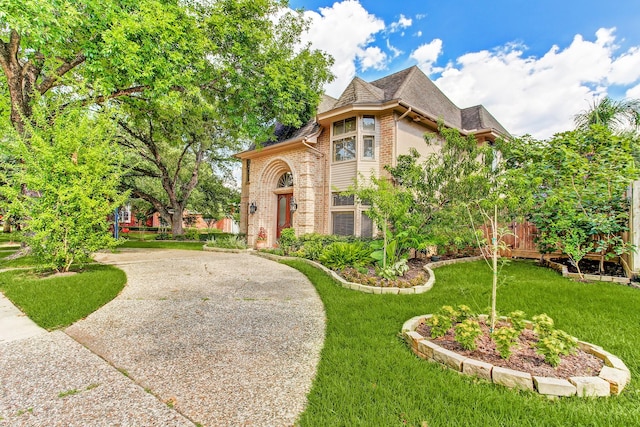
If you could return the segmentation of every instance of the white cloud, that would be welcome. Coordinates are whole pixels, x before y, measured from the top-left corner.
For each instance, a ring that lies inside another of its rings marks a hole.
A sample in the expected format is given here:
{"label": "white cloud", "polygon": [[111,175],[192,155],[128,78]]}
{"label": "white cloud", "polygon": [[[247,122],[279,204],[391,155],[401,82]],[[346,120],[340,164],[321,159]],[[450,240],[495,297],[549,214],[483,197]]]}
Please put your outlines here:
{"label": "white cloud", "polygon": [[385,29],[384,21],[367,12],[357,0],[346,0],[334,3],[331,7],[320,8],[319,13],[314,11],[306,11],[305,15],[311,19],[309,31],[303,36],[303,42],[310,42],[314,48],[326,51],[334,57],[335,61],[332,71],[337,78],[324,89],[329,95],[338,96],[356,74],[356,59],[364,69],[371,68],[377,69],[384,68],[386,61],[386,55],[377,47],[370,46],[374,40],[374,36]]}
{"label": "white cloud", "polygon": [[[524,56],[525,46],[512,44],[493,51],[485,50],[466,54],[458,58],[455,64],[448,64],[435,82],[453,102],[462,108],[482,103],[511,133],[518,135],[529,133],[538,138],[547,138],[558,132],[573,129],[573,116],[588,107],[592,100],[606,95],[608,84],[631,84],[640,80],[640,52],[637,46],[616,57],[614,29],[599,29],[595,41],[587,41],[577,34],[570,45],[564,49],[554,46],[540,58]],[[435,49],[426,48],[411,55],[425,72],[431,73]],[[626,92],[629,97],[640,93],[640,85]]]}
{"label": "white cloud", "polygon": [[637,85],[627,90],[625,94],[626,98],[631,99],[640,99],[640,84]]}
{"label": "white cloud", "polygon": [[418,62],[420,68],[427,74],[434,72],[433,66],[442,52],[442,39],[434,39],[429,43],[423,44],[411,53],[410,57]]}
{"label": "white cloud", "polygon": [[395,58],[399,56],[404,53],[403,51],[399,49],[394,46],[392,46],[389,40],[390,39],[386,39],[386,44],[387,48],[392,54],[392,58]]}
{"label": "white cloud", "polygon": [[393,33],[406,28],[410,27],[412,24],[412,19],[406,17],[402,14],[401,14],[398,21],[392,23],[389,27],[389,32]]}
{"label": "white cloud", "polygon": [[420,31],[417,31],[414,35],[414,36],[419,38],[420,37],[423,35],[422,31],[418,30]]}
{"label": "white cloud", "polygon": [[359,60],[362,71],[365,71],[370,68],[373,68],[377,70],[381,70],[385,68],[387,60],[387,55],[379,47],[375,46],[373,47],[367,47],[366,49],[362,49],[357,52],[357,57]]}

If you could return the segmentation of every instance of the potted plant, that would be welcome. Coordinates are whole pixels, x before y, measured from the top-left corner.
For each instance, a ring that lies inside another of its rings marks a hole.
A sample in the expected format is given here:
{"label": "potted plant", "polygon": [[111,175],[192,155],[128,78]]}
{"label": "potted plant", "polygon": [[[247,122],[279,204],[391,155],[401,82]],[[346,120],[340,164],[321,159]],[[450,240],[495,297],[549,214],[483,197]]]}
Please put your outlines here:
{"label": "potted plant", "polygon": [[263,249],[267,247],[267,235],[266,231],[264,227],[260,227],[257,238],[256,244],[256,248],[259,249]]}

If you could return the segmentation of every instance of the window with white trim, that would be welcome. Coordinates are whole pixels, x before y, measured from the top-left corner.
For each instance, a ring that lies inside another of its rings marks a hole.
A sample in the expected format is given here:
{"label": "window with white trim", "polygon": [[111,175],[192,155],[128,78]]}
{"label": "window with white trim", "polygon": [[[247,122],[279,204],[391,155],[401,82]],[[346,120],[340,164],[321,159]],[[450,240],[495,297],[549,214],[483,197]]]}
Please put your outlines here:
{"label": "window with white trim", "polygon": [[356,148],[355,137],[350,137],[346,138],[340,139],[334,141],[333,146],[333,160],[337,162],[355,159],[356,155]]}
{"label": "window with white trim", "polygon": [[339,162],[353,160],[356,158],[356,146],[357,124],[356,117],[352,117],[334,122],[332,128],[333,132],[332,134],[333,140],[332,144],[333,162]]}
{"label": "window with white trim", "polygon": [[375,120],[375,116],[364,115],[361,122],[362,126],[362,158],[365,160],[375,160],[375,133],[376,127]]}

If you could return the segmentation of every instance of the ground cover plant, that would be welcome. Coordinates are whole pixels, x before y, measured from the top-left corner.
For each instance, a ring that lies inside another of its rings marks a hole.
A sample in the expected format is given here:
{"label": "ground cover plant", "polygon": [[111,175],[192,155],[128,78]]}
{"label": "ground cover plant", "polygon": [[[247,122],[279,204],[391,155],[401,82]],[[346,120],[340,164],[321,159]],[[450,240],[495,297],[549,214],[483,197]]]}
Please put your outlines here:
{"label": "ground cover plant", "polygon": [[298,421],[300,426],[334,425],[365,426],[544,426],[570,425],[575,426],[636,426],[640,420],[640,390],[637,379],[640,374],[640,330],[637,326],[640,322],[640,292],[632,288],[605,283],[589,284],[572,281],[530,262],[514,262],[504,268],[503,273],[507,280],[500,286],[499,312],[507,313],[522,309],[529,313],[546,313],[555,320],[555,326],[581,339],[601,346],[620,357],[630,369],[633,380],[620,396],[597,400],[572,398],[551,400],[533,393],[512,390],[469,377],[462,376],[439,365],[427,362],[414,356],[398,335],[403,322],[414,316],[435,312],[443,305],[466,305],[475,311],[485,311],[490,303],[491,272],[483,262],[459,264],[438,268],[436,286],[428,293],[416,295],[373,295],[356,292],[340,287],[321,271],[301,261],[285,261],[303,272],[315,285],[324,303],[327,315],[326,337],[316,378],[308,398],[307,408]]}
{"label": "ground cover plant", "polygon": [[123,288],[126,282],[126,276],[124,272],[112,266],[94,265],[87,266],[85,270],[80,273],[69,275],[56,275],[48,277],[40,275],[34,271],[16,270],[0,273],[0,291],[38,325],[49,330],[65,327],[85,317],[113,299]]}

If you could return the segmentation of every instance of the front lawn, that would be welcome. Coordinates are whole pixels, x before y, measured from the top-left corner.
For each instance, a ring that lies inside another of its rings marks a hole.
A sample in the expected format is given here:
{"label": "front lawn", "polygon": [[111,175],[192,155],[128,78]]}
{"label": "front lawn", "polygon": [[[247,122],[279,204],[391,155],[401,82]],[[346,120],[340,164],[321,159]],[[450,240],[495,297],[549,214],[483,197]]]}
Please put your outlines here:
{"label": "front lawn", "polygon": [[518,392],[455,373],[437,364],[427,362],[414,356],[398,335],[403,322],[414,316],[434,312],[443,305],[467,304],[475,310],[485,312],[490,304],[491,272],[483,262],[453,265],[436,269],[436,284],[430,292],[417,295],[372,295],[349,290],[337,285],[326,274],[302,261],[292,260],[285,263],[303,272],[315,285],[324,303],[327,316],[326,338],[316,379],[309,395],[307,408],[298,421],[301,426],[539,426],[623,426],[640,425],[640,388],[638,384],[640,351],[640,290],[606,283],[590,284],[574,282],[531,262],[515,262],[502,272],[509,278],[498,290],[497,308],[504,313],[519,309],[525,311],[528,317],[544,312],[556,320],[556,326],[583,340],[599,345],[621,358],[631,370],[632,380],[621,396],[595,399],[569,398],[554,400],[529,392]]}
{"label": "front lawn", "polygon": [[69,275],[63,275],[43,278],[33,271],[18,270],[8,271],[0,274],[0,291],[38,325],[49,330],[65,327],[88,315],[113,299],[123,288],[126,282],[126,276],[124,272],[112,266],[100,265],[90,265],[80,273]]}

